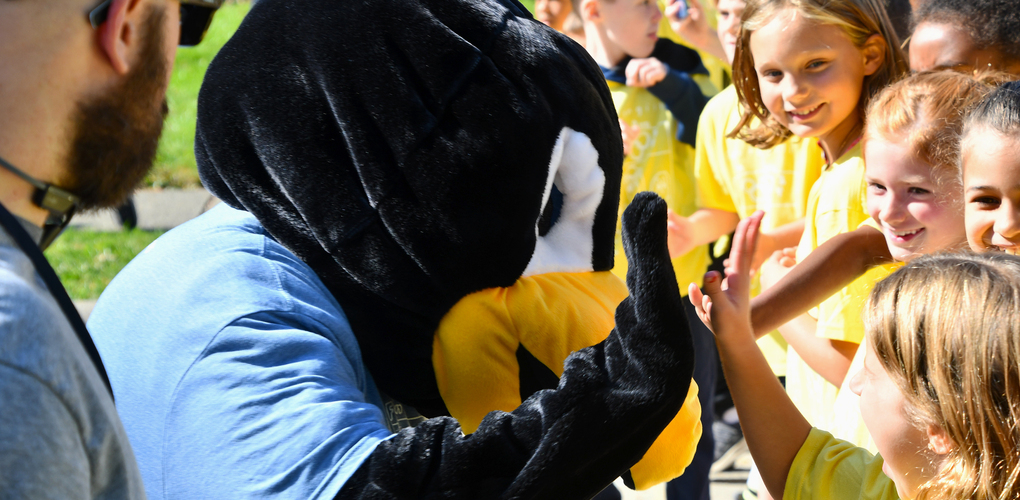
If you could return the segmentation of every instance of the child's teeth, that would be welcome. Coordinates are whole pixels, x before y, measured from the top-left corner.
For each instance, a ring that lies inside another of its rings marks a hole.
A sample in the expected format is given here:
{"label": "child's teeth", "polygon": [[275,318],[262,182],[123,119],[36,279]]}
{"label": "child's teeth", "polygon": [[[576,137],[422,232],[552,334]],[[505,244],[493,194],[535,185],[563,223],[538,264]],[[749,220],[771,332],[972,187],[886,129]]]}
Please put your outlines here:
{"label": "child's teeth", "polygon": [[818,109],[818,106],[815,106],[815,107],[809,110],[802,112],[794,112],[792,111],[789,113],[798,116],[804,116],[809,114]]}

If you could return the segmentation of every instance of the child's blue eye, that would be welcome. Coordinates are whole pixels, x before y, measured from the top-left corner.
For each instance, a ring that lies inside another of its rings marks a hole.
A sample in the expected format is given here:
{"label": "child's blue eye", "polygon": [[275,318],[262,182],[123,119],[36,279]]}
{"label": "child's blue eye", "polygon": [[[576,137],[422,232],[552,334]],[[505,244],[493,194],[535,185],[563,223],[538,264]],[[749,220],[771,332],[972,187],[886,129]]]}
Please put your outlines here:
{"label": "child's blue eye", "polygon": [[928,190],[923,188],[917,187],[911,187],[909,190],[910,193],[915,194],[928,194],[931,192]]}
{"label": "child's blue eye", "polygon": [[869,183],[868,186],[871,189],[877,191],[885,191],[886,188],[883,185],[875,183]]}
{"label": "child's blue eye", "polygon": [[811,61],[807,66],[808,69],[815,69],[825,64],[825,61]]}

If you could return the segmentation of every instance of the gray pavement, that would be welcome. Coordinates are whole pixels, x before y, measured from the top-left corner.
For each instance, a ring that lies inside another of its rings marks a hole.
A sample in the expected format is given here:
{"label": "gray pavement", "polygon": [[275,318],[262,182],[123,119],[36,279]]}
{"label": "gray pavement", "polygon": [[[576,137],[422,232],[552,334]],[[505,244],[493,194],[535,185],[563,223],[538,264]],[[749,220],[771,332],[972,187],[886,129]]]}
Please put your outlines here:
{"label": "gray pavement", "polygon": [[[145,189],[137,191],[133,197],[137,215],[139,228],[149,230],[168,230],[206,212],[220,201],[203,188],[181,189]],[[713,471],[711,476],[712,480],[710,492],[711,500],[734,500],[744,487],[750,462],[750,457],[745,448],[735,451],[728,461],[732,460],[732,466],[720,471]],[[121,227],[114,210],[103,210],[94,212],[77,214],[72,221],[71,226],[101,231],[120,231]],[[634,492],[620,485],[624,500],[665,500],[665,492],[663,488],[654,488],[641,492]],[[82,317],[86,322],[96,300],[76,300],[74,302]]]}
{"label": "gray pavement", "polygon": [[[192,188],[190,189],[145,189],[136,191],[133,197],[138,219],[138,228],[148,230],[169,230],[203,213],[216,204],[219,200],[203,188]],[[77,214],[72,220],[71,226],[102,231],[117,231],[122,229],[113,209]]]}

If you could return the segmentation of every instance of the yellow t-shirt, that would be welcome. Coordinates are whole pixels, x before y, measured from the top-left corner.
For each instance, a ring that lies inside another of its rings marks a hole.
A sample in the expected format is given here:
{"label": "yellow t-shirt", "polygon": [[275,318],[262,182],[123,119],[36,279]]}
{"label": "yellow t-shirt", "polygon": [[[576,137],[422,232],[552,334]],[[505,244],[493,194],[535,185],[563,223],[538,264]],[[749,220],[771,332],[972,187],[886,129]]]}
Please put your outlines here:
{"label": "yellow t-shirt", "polygon": [[[854,230],[871,217],[866,212],[866,188],[864,163],[859,144],[825,170],[812,189],[809,199],[804,232],[797,250],[797,261],[801,261],[818,246],[836,235]],[[863,305],[874,284],[896,269],[895,263],[873,268],[846,287],[823,301],[809,313],[818,320],[816,336],[860,344],[864,335],[862,317]],[[788,348],[786,389],[792,400],[812,425],[831,430],[834,405],[839,389],[809,367],[792,348]]]}
{"label": "yellow t-shirt", "polygon": [[[847,441],[855,445],[866,449],[872,453],[877,453],[877,448],[871,436],[862,419],[859,404],[859,397],[849,389],[849,383],[853,376],[863,369],[865,354],[867,350],[867,335],[862,338],[846,376],[837,393],[829,420],[825,426],[836,438]],[[869,272],[873,279],[868,279],[869,273],[861,278],[866,280],[867,289],[865,293],[870,294],[871,286],[901,267],[903,263],[889,263],[880,267],[881,271],[873,269]],[[878,225],[873,218],[868,218],[860,226],[868,226],[881,231]]]}
{"label": "yellow t-shirt", "polygon": [[[628,87],[617,82],[607,81],[620,120],[639,128],[639,133],[631,146],[630,154],[624,159],[619,214],[628,206],[638,192],[653,191],[665,200],[668,207],[679,215],[688,216],[696,210],[693,170],[694,149],[676,139],[677,121],[661,101],[644,88]],[[708,245],[696,248],[672,261],[681,295],[687,296],[687,286],[694,281],[700,287],[709,262]],[[622,229],[619,216],[616,238],[614,274],[625,280],[627,264],[622,244]]]}
{"label": "yellow t-shirt", "polygon": [[[698,206],[732,212],[744,219],[758,209],[766,211],[760,228],[765,232],[804,217],[808,196],[824,165],[822,150],[814,141],[793,137],[781,144],[766,150],[756,148],[739,139],[726,138],[727,134],[740,122],[741,111],[735,88],[730,86],[709,101],[700,117],[696,140],[695,173],[698,191]],[[776,375],[785,375],[787,343],[777,331],[759,339],[758,343]],[[751,293],[756,296],[760,290],[756,279]]]}
{"label": "yellow t-shirt", "polygon": [[791,464],[782,498],[793,500],[803,499],[856,500],[864,499],[881,500],[894,500],[899,498],[894,482],[882,470],[883,461],[881,456],[872,454],[866,450],[835,438],[829,433],[813,428]]}

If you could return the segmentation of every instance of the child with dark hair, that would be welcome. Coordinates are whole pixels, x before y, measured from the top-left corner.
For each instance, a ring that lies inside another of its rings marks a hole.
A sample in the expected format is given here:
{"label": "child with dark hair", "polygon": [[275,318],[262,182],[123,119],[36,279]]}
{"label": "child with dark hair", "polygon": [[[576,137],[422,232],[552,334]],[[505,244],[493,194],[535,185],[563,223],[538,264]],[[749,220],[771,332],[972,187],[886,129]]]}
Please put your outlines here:
{"label": "child with dark hair", "polygon": [[884,0],[886,12],[895,31],[900,40],[908,40],[911,30],[912,3],[908,0]]}
{"label": "child with dark hair", "polygon": [[914,71],[944,68],[966,71],[991,69],[1020,75],[1020,10],[1015,0],[926,0],[913,14],[914,29],[910,44],[910,67]]}

